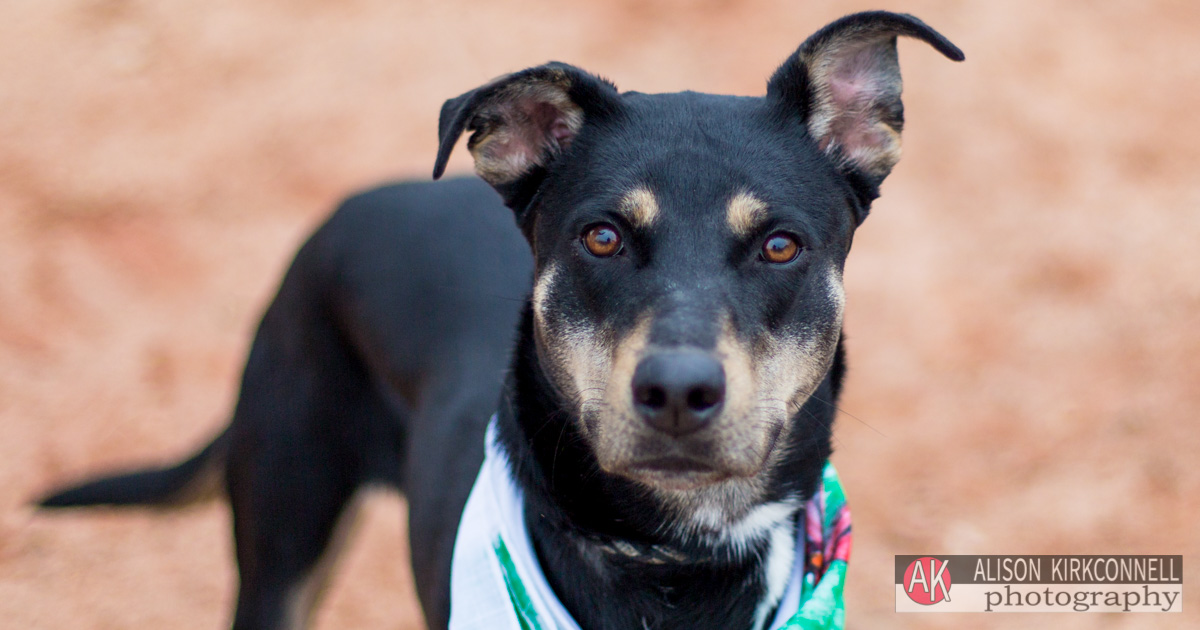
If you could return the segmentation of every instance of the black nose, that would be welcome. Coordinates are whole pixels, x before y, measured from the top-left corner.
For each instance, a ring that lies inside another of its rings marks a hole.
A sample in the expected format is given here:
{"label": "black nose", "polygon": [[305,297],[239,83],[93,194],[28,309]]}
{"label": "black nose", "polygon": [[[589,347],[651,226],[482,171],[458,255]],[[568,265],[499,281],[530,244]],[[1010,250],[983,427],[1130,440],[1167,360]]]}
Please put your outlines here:
{"label": "black nose", "polygon": [[633,376],[632,389],[635,408],[649,425],[668,434],[679,436],[694,432],[706,426],[720,411],[725,396],[725,375],[721,363],[703,351],[657,351],[640,361]]}

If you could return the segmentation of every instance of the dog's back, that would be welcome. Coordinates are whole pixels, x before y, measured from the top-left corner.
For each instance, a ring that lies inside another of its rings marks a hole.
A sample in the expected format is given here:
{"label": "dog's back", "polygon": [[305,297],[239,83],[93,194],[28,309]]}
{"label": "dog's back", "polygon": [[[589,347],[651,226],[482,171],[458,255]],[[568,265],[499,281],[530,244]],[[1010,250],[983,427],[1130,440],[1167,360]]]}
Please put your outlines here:
{"label": "dog's back", "polygon": [[179,465],[131,471],[58,491],[42,500],[44,507],[103,505],[176,505],[227,492],[234,509],[238,559],[243,572],[235,627],[271,628],[298,622],[307,615],[337,545],[339,527],[352,515],[353,495],[366,483],[383,483],[405,490],[410,508],[410,530],[414,540],[445,540],[446,544],[412,546],[415,570],[436,577],[420,584],[420,595],[434,628],[446,624],[434,611],[446,608],[449,560],[456,523],[445,518],[460,511],[483,455],[483,432],[499,398],[520,311],[530,288],[532,263],[527,245],[495,191],[474,177],[431,183],[404,183],[385,186],[349,198],[302,246],[258,328],[248,359],[232,424],[211,443]]}

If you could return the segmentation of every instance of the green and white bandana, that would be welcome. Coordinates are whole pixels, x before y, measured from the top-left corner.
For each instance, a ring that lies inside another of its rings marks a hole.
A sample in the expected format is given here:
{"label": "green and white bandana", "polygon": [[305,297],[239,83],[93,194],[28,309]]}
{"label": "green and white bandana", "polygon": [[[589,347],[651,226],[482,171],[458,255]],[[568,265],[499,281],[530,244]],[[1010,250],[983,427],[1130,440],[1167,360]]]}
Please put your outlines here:
{"label": "green and white bandana", "polygon": [[[522,490],[514,483],[504,451],[498,446],[494,417],[488,429],[485,459],[464,510],[453,551],[450,630],[581,630],[554,594],[539,566],[524,521]],[[843,588],[851,542],[850,515],[836,471],[828,462],[824,469],[822,482],[814,496],[805,504],[804,524],[799,530],[796,548],[804,555],[797,558],[776,615],[766,630],[843,630],[845,623]]]}

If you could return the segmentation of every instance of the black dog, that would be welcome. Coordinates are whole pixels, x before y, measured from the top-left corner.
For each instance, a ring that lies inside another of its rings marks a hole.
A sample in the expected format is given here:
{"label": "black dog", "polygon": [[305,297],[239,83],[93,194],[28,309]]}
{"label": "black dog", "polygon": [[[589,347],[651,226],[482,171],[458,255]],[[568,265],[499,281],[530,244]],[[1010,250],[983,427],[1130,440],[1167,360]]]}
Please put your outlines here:
{"label": "black dog", "polygon": [[45,499],[42,505],[172,504],[223,486],[232,502],[240,584],[234,628],[302,627],[318,593],[350,501],[361,486],[375,480],[402,488],[409,502],[412,557],[419,594],[430,628],[448,626],[451,557],[460,516],[483,457],[485,429],[492,415],[526,501],[525,517],[541,566],[558,597],[584,630],[645,628],[758,629],[780,600],[778,557],[790,566],[792,547],[777,545],[771,531],[794,531],[801,503],[813,492],[830,452],[830,433],[842,372],[842,269],[854,233],[900,154],[901,86],[895,43],[898,35],[917,37],[956,61],[964,57],[954,45],[914,17],[874,11],[841,18],[810,37],[770,78],[765,98],[619,92],[612,84],[569,65],[553,63],[511,74],[447,102],[442,111],[435,179],[464,129],[482,182],[472,179],[385,187],[348,200],[299,252],[253,341],[233,422],[214,442],[183,464],[95,481]]}

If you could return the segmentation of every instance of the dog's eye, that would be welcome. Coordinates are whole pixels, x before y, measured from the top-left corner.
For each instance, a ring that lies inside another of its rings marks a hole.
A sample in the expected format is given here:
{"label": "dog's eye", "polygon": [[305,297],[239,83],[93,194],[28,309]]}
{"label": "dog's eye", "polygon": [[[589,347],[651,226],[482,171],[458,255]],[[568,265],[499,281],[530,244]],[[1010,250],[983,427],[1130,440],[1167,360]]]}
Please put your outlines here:
{"label": "dog's eye", "polygon": [[776,264],[781,264],[790,262],[798,256],[801,250],[801,246],[795,237],[783,232],[777,232],[768,237],[763,245],[761,254],[764,261]]}
{"label": "dog's eye", "polygon": [[582,241],[588,252],[597,257],[610,257],[619,253],[622,247],[621,237],[614,226],[607,224],[598,224],[590,227],[582,234]]}

